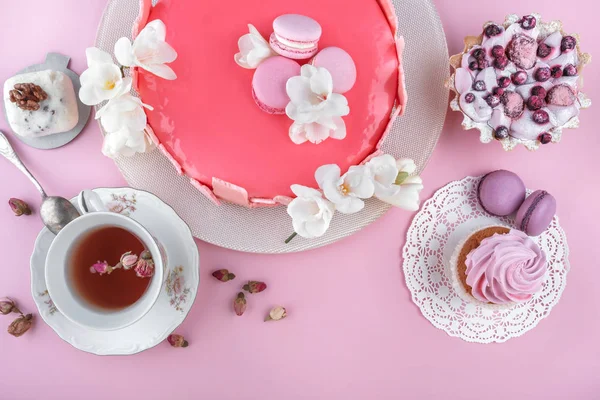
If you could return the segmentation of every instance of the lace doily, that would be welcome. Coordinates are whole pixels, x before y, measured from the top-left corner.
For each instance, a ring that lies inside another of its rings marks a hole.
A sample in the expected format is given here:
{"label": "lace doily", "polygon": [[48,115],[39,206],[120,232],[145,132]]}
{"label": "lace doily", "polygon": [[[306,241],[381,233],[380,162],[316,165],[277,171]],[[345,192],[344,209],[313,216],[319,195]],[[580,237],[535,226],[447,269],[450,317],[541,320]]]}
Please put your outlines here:
{"label": "lace doily", "polygon": [[455,249],[464,237],[479,227],[494,224],[514,226],[512,217],[494,217],[484,211],[477,201],[477,188],[481,177],[467,177],[462,180],[452,182],[436,192],[433,197],[425,202],[409,228],[403,252],[404,263],[403,268],[407,285],[411,293],[413,302],[419,307],[423,315],[436,327],[443,330],[449,335],[471,342],[485,343],[502,342],[521,335],[535,327],[551,310],[557,303],[566,285],[566,277],[570,268],[568,258],[569,251],[565,234],[556,215],[547,231],[534,239],[546,254],[548,261],[548,271],[542,291],[536,294],[530,301],[504,308],[495,308],[473,302],[466,302],[453,288],[450,272],[450,261]]}

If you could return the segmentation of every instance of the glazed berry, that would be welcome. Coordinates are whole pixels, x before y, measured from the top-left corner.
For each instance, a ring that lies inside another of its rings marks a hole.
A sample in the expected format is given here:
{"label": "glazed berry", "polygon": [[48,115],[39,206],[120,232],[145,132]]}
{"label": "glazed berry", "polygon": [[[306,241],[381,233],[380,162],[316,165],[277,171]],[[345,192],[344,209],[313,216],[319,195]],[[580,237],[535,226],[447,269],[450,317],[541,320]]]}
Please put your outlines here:
{"label": "glazed berry", "polygon": [[472,54],[473,57],[478,60],[485,59],[485,51],[481,48],[477,48],[479,49],[474,50]]}
{"label": "glazed berry", "polygon": [[551,76],[554,78],[559,78],[563,76],[563,70],[561,66],[559,65],[555,66],[554,65],[551,69]]}
{"label": "glazed berry", "polygon": [[511,83],[511,79],[508,77],[503,76],[503,77],[498,78],[498,83],[499,87],[503,88],[507,88]]}
{"label": "glazed berry", "polygon": [[489,24],[485,29],[485,35],[489,37],[493,37],[498,35],[501,34],[502,30],[501,29],[498,25],[493,24]]}
{"label": "glazed berry", "polygon": [[537,96],[543,99],[544,98],[545,98],[547,93],[544,87],[537,85],[538,86],[534,86],[531,90],[531,95],[533,96]]}
{"label": "glazed berry", "polygon": [[521,27],[526,30],[529,30],[534,29],[537,23],[536,18],[531,15],[527,15],[529,16],[524,16],[520,22]]}
{"label": "glazed berry", "polygon": [[485,99],[485,100],[490,107],[494,108],[500,105],[500,97],[492,94],[489,94]]}
{"label": "glazed berry", "polygon": [[534,112],[532,117],[534,122],[541,125],[545,124],[549,122],[549,116],[547,112],[543,110],[538,110]]}
{"label": "glazed berry", "polygon": [[552,76],[550,68],[546,67],[542,67],[537,69],[534,75],[535,79],[540,82],[544,82],[550,79],[551,75]]}
{"label": "glazed berry", "polygon": [[492,56],[495,58],[504,57],[505,55],[505,50],[503,46],[499,45],[494,45],[491,51]]}
{"label": "glazed berry", "polygon": [[552,141],[552,137],[550,133],[549,133],[546,132],[539,135],[538,140],[539,140],[541,144],[547,144],[551,142]]}
{"label": "glazed berry", "polygon": [[478,63],[477,61],[473,61],[469,63],[469,69],[473,71],[478,70]]}
{"label": "glazed berry", "polygon": [[474,102],[475,98],[475,96],[471,93],[467,93],[465,96],[465,101],[470,104],[470,103]]}
{"label": "glazed berry", "polygon": [[572,36],[564,36],[561,42],[561,51],[566,52],[568,52],[574,49],[576,45],[576,39]]}
{"label": "glazed berry", "polygon": [[507,127],[505,126],[500,126],[496,128],[496,129],[493,133],[495,139],[497,140],[501,140],[507,138],[509,135],[509,131]]}
{"label": "glazed berry", "polygon": [[543,58],[549,56],[552,50],[552,48],[546,44],[544,43],[540,43],[538,47],[537,52],[538,57]]}
{"label": "glazed berry", "polygon": [[544,98],[535,95],[531,95],[527,102],[527,107],[532,111],[540,110],[544,105]]}
{"label": "glazed berry", "polygon": [[503,70],[507,66],[509,61],[507,57],[503,56],[501,57],[499,57],[494,60],[494,66],[498,69]]}
{"label": "glazed berry", "polygon": [[485,59],[480,59],[482,60],[478,60],[478,67],[481,71],[482,70],[486,68],[489,67],[489,62]]}
{"label": "glazed berry", "polygon": [[524,71],[518,71],[511,76],[512,82],[516,85],[520,85],[524,84],[527,80],[527,73]]}
{"label": "glazed berry", "polygon": [[504,88],[498,87],[497,87],[493,89],[493,91],[494,95],[498,96],[502,96],[504,93]]}
{"label": "glazed berry", "polygon": [[484,91],[486,90],[486,86],[484,81],[480,80],[478,80],[473,83],[473,89],[477,91]]}
{"label": "glazed berry", "polygon": [[577,74],[577,69],[573,64],[570,64],[566,65],[563,71],[564,76],[576,76]]}

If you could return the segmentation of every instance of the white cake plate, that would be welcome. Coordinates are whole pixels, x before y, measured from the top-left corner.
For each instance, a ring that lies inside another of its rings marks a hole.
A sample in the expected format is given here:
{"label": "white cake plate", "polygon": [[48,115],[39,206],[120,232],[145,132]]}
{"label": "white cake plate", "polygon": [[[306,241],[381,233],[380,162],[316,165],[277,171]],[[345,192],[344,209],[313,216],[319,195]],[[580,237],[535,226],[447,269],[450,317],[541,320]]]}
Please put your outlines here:
{"label": "white cake plate", "polygon": [[[293,231],[291,221],[284,207],[249,209],[226,203],[216,206],[191,185],[188,178],[178,175],[168,160],[159,151],[115,160],[129,185],[154,193],[174,208],[189,225],[195,237],[216,245],[240,251],[259,253],[288,253],[317,248],[335,242],[356,232],[378,219],[390,208],[378,200],[368,200],[364,211],[351,215],[337,214],[325,236],[317,239],[305,239],[298,237],[288,244],[283,242]],[[414,159],[420,170],[424,168],[436,144],[442,129],[448,105],[448,91],[443,85],[449,75],[448,51],[442,24],[431,0],[393,0],[399,20],[399,32],[405,39],[407,44],[404,58],[409,102],[405,116],[397,120],[390,134],[382,146],[382,151],[398,157],[408,157]],[[122,36],[130,37],[132,24],[138,14],[138,0],[110,0],[106,8],[98,30],[96,46],[108,52],[113,52],[115,42]]]}

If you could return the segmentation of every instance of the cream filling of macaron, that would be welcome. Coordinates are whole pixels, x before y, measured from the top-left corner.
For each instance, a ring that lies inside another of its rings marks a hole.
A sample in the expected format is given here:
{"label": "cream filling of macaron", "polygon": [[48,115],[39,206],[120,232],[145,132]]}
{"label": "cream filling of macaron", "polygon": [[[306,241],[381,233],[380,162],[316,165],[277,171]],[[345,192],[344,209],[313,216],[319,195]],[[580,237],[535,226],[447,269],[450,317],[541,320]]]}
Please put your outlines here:
{"label": "cream filling of macaron", "polygon": [[316,43],[303,43],[290,41],[282,37],[275,33],[275,36],[278,42],[279,42],[286,46],[299,49],[308,49],[316,47]]}

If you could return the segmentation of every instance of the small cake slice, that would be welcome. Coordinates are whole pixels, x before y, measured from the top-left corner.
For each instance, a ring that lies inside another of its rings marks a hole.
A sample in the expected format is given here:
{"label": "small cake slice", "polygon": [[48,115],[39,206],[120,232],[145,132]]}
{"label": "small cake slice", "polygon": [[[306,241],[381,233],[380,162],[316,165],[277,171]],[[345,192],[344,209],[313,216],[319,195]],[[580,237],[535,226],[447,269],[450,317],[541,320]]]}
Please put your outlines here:
{"label": "small cake slice", "polygon": [[21,137],[40,137],[68,131],[75,127],[79,119],[77,103],[73,86],[71,79],[61,71],[45,70],[17,75],[7,80],[4,85],[4,100],[7,118],[13,132]]}

